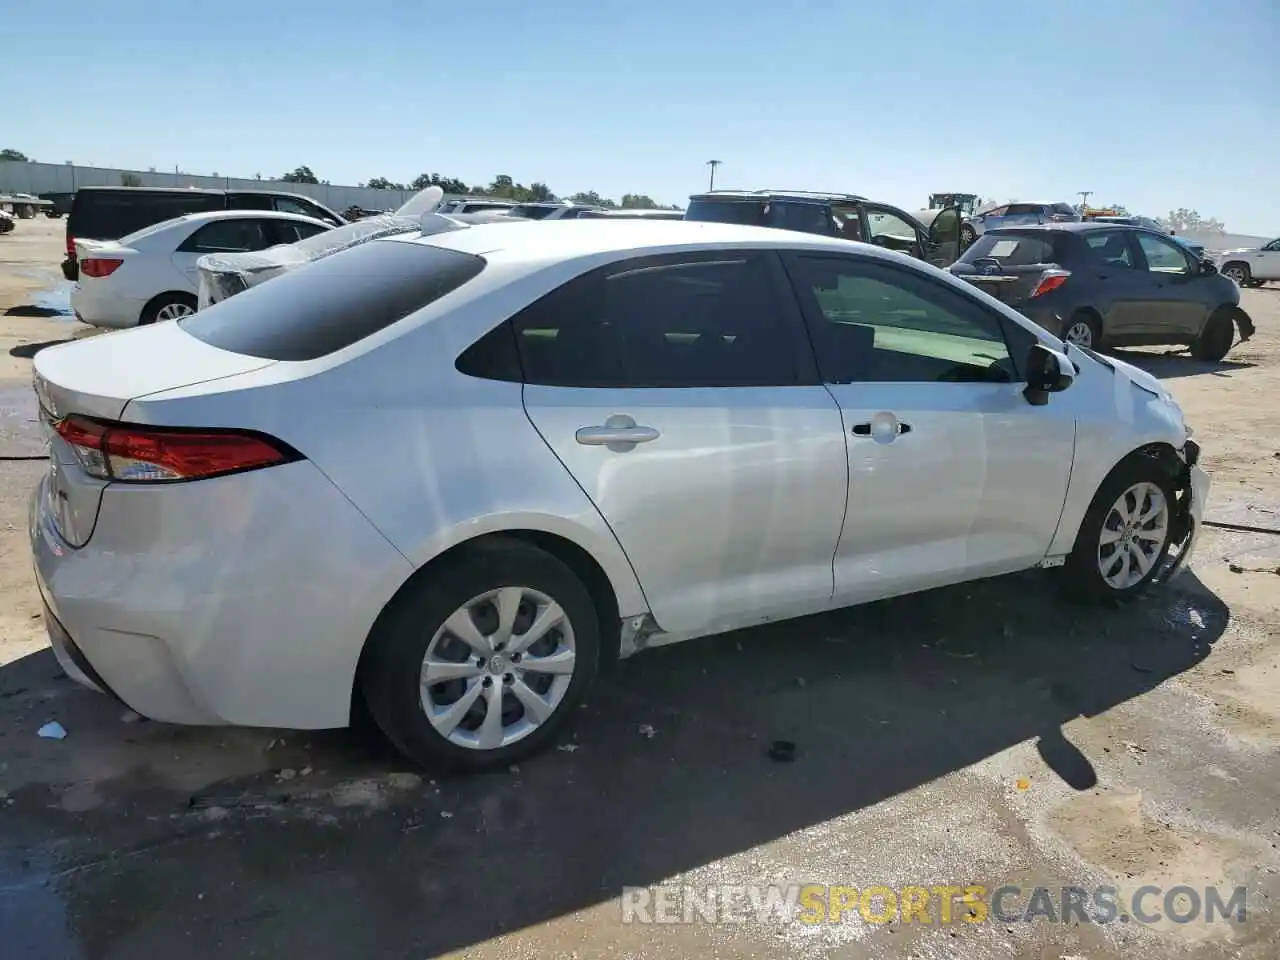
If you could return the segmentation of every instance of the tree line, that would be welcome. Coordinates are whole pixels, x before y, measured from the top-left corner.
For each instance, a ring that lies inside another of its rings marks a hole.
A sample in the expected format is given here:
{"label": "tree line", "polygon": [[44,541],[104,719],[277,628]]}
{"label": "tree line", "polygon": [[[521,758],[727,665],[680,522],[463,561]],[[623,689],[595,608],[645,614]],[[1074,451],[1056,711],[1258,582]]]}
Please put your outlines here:
{"label": "tree line", "polygon": [[[546,183],[534,182],[527,185],[514,181],[510,175],[498,174],[489,185],[469,185],[463,180],[434,173],[421,173],[409,183],[396,182],[384,177],[376,177],[358,186],[381,190],[418,191],[437,185],[448,195],[461,195],[508,200],[514,202],[527,202],[567,200],[574,203],[609,208],[638,209],[661,209],[661,205],[647,195],[626,193],[619,201],[599,195],[596,191],[582,191],[566,196],[557,195]],[[280,177],[286,182],[315,184],[319,182],[312,170],[304,165]]]}

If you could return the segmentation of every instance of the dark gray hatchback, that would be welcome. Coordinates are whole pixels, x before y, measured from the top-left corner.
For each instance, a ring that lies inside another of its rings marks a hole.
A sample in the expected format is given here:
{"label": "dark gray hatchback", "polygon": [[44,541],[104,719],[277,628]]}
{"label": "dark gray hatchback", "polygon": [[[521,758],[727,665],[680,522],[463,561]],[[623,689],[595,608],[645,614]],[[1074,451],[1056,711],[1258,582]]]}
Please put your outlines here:
{"label": "dark gray hatchback", "polygon": [[1238,330],[1241,341],[1253,336],[1254,324],[1239,306],[1239,287],[1171,238],[1144,228],[1105,223],[1086,222],[995,229],[981,235],[950,268],[950,272],[1015,308],[1041,326],[1068,341],[1087,347],[1171,344],[1188,346],[1196,358],[1217,361],[1226,355]]}

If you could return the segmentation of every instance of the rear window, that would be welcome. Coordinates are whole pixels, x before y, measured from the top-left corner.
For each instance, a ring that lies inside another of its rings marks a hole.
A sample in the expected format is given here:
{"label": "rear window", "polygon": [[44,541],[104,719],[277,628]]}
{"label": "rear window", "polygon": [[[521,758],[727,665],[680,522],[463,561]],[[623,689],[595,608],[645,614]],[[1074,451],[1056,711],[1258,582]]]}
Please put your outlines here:
{"label": "rear window", "polygon": [[760,225],[763,213],[763,201],[724,199],[692,199],[683,218],[691,221],[714,222],[743,225]]}
{"label": "rear window", "polygon": [[377,332],[455,290],[479,274],[486,263],[481,257],[427,245],[389,240],[358,245],[277,276],[180,321],[186,332],[219,349],[272,360],[303,361],[329,355]]}
{"label": "rear window", "polygon": [[997,231],[981,235],[961,256],[961,262],[973,263],[980,259],[993,258],[1001,262],[1002,266],[1017,266],[1055,263],[1055,235],[1040,233],[1017,234],[1006,231]]}
{"label": "rear window", "polygon": [[1053,203],[1051,206],[1051,212],[1055,214],[1071,217],[1077,216],[1077,211],[1071,205],[1064,203]]}
{"label": "rear window", "polygon": [[226,209],[226,195],[193,192],[155,193],[148,191],[123,191],[115,192],[80,190],[76,194],[68,223],[68,230],[72,236],[87,239],[116,240],[154,224],[192,213]]}
{"label": "rear window", "polygon": [[558,207],[537,204],[527,205],[523,204],[510,208],[510,213],[515,216],[532,219],[544,219]]}

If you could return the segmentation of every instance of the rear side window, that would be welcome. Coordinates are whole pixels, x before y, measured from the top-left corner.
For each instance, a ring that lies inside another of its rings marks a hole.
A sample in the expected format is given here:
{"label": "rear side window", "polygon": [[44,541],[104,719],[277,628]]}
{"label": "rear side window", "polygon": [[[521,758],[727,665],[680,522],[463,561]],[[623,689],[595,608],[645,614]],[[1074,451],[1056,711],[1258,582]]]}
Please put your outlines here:
{"label": "rear side window", "polygon": [[973,263],[980,259],[993,258],[1000,261],[1003,266],[1023,266],[1056,262],[1054,234],[1013,234],[1002,231],[982,235],[965,252],[961,259],[967,263]]}
{"label": "rear side window", "polygon": [[777,305],[772,274],[755,258],[732,253],[721,259],[694,259],[684,256],[645,258],[598,271],[570,283],[513,317],[512,326],[526,383],[556,386],[616,388],[669,387],[781,386],[797,384],[800,376],[787,319]]}
{"label": "rear side window", "polygon": [[1053,203],[1050,210],[1055,214],[1073,218],[1077,216],[1076,210],[1068,204],[1064,203]]}
{"label": "rear side window", "polygon": [[481,272],[486,262],[480,257],[428,245],[387,240],[358,245],[277,276],[181,321],[188,334],[221,349],[271,360],[302,361],[329,355],[385,328],[462,286]]}
{"label": "rear side window", "polygon": [[684,218],[691,221],[716,222],[741,225],[761,225],[764,202],[749,200],[713,199],[695,199],[690,202]]}
{"label": "rear side window", "polygon": [[83,190],[77,192],[68,224],[71,236],[87,239],[118,239],[152,225],[188,214],[224,209],[226,205],[225,195],[194,192],[167,193],[138,190],[114,192]]}

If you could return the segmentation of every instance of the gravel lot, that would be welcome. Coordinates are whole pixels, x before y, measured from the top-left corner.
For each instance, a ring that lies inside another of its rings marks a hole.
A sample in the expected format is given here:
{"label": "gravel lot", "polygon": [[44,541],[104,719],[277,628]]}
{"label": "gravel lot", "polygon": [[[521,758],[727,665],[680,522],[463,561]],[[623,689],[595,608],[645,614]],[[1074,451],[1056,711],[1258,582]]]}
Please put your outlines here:
{"label": "gravel lot", "polygon": [[[1209,529],[1191,572],[1143,605],[1108,613],[1063,605],[1046,573],[999,579],[650,652],[615,670],[577,720],[568,746],[506,773],[455,780],[408,769],[367,734],[175,728],[140,720],[62,678],[43,636],[26,540],[26,503],[42,462],[0,460],[0,956],[25,958],[240,957],[556,957],[1048,958],[1275,958],[1280,950],[1280,535]],[[971,921],[871,924],[858,917],[817,925],[749,915],[739,923],[623,924],[621,888],[659,884],[985,885],[1119,887],[1123,897],[1141,886],[1248,887],[1244,923]],[[1243,294],[1260,333],[1218,365],[1152,352],[1125,352],[1170,383],[1195,427],[1215,483],[1208,518],[1223,523],[1280,530],[1280,289]],[[40,345],[87,333],[71,320],[39,315],[58,303],[63,221],[33,220],[0,239],[0,458],[39,454],[30,429],[29,358]],[[779,738],[799,745],[793,764],[770,761],[765,748]],[[69,731],[62,741],[36,737],[49,719]]]}

